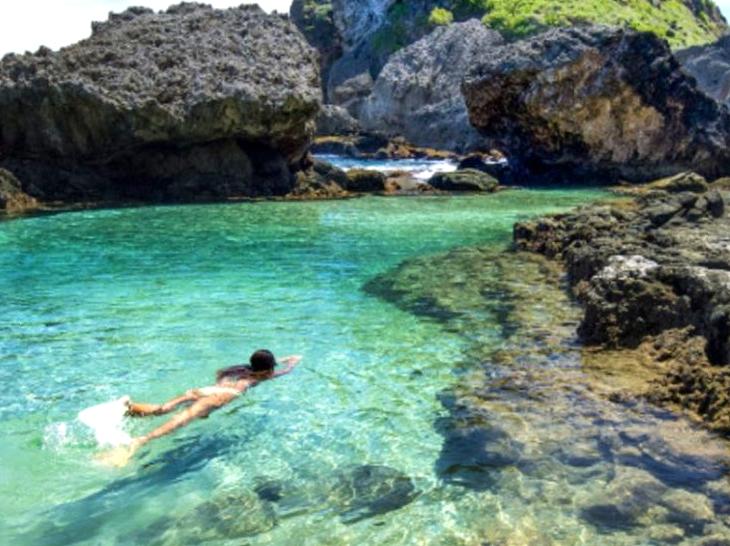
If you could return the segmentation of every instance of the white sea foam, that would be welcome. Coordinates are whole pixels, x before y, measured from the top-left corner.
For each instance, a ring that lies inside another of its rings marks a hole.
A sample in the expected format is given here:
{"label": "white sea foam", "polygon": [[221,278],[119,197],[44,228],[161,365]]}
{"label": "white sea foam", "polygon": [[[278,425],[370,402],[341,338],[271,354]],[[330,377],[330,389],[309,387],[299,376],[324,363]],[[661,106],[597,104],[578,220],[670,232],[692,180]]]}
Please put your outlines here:
{"label": "white sea foam", "polygon": [[458,165],[454,160],[404,159],[357,159],[343,156],[326,154],[328,155],[317,155],[318,158],[346,171],[352,169],[356,169],[374,170],[386,173],[401,171],[410,173],[414,178],[425,181],[431,178],[434,174],[442,172],[452,172],[456,170]]}
{"label": "white sea foam", "polygon": [[78,414],[78,420],[92,430],[99,446],[106,447],[114,447],[128,443],[132,440],[129,434],[125,429],[125,425],[124,418],[127,408],[126,404],[129,399],[128,395],[117,399],[90,407],[83,410]]}

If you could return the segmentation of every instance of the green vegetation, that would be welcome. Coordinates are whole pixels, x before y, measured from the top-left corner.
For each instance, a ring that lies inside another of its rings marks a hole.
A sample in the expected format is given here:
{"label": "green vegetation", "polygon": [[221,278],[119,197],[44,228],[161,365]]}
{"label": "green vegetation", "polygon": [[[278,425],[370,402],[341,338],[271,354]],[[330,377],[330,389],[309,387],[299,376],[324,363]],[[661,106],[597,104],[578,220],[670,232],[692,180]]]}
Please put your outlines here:
{"label": "green vegetation", "polygon": [[453,22],[454,16],[452,12],[446,9],[442,8],[436,7],[431,12],[428,20],[429,24],[436,26],[444,26],[449,24]]}
{"label": "green vegetation", "polygon": [[568,26],[585,23],[598,23],[632,28],[641,31],[648,31],[668,40],[674,48],[711,42],[728,30],[727,26],[718,19],[716,5],[710,0],[543,0],[441,0],[431,13],[430,22],[437,10],[450,11],[458,21],[480,15],[485,24],[500,31],[508,37],[519,38],[555,26]]}
{"label": "green vegetation", "polygon": [[483,2],[486,13],[483,20],[486,24],[513,36],[519,36],[531,33],[545,26],[566,26],[588,22],[597,22],[611,25],[624,26],[643,31],[648,31],[667,39],[673,47],[678,47],[704,43],[714,40],[723,30],[707,16],[707,12],[703,11],[696,15],[681,0],[666,0],[662,2],[652,2],[644,0],[564,0],[559,2],[548,0],[487,0]]}

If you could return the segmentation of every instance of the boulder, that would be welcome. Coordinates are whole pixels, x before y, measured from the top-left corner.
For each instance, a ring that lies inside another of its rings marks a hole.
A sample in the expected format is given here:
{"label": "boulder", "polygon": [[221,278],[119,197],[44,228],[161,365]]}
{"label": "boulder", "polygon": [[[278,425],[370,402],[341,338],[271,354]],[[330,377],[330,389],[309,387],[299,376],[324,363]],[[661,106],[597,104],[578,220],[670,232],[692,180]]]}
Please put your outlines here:
{"label": "boulder", "polygon": [[721,38],[715,43],[687,48],[675,52],[675,56],[682,65],[683,69],[693,76],[696,80],[700,89],[717,101],[730,106],[730,35]]}
{"label": "boulder", "polygon": [[689,170],[712,179],[730,171],[730,113],[698,89],[693,78],[684,72],[664,41],[648,33],[594,26],[553,29],[531,38],[492,49],[468,74],[462,86],[471,122],[485,136],[487,145],[504,151],[517,172],[534,180],[585,182],[647,181]]}
{"label": "boulder", "polygon": [[392,55],[378,76],[370,95],[360,108],[360,121],[365,130],[403,136],[410,142],[418,146],[464,151],[479,148],[483,139],[469,123],[465,104],[459,88],[463,77],[479,58],[504,41],[499,33],[485,27],[477,18],[469,21],[436,28],[432,33]]}
{"label": "boulder", "polygon": [[20,183],[14,175],[5,169],[0,169],[0,211],[4,210],[8,212],[21,212],[34,209],[38,207],[37,201],[23,192]]}
{"label": "boulder", "polygon": [[495,178],[484,172],[473,169],[465,169],[444,173],[438,173],[432,176],[428,183],[434,188],[439,190],[457,192],[465,191],[470,192],[493,192],[497,190],[499,183]]}
{"label": "boulder", "polygon": [[219,11],[203,4],[182,3],[157,14],[145,8],[132,8],[101,23],[94,23],[91,38],[55,52],[42,48],[35,54],[7,55],[0,64],[0,163],[16,173],[30,194],[44,200],[135,199],[194,200],[200,198],[223,198],[234,195],[284,195],[294,186],[294,175],[309,145],[321,99],[316,54],[292,24],[280,16],[268,15],[254,5]]}

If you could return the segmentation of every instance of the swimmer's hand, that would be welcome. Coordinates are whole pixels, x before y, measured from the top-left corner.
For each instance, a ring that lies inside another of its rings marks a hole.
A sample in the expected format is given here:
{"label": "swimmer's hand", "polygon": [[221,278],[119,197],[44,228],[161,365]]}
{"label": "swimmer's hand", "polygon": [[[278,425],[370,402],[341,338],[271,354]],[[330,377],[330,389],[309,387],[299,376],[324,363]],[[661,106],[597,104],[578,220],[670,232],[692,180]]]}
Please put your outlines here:
{"label": "swimmer's hand", "polygon": [[281,359],[281,363],[292,367],[296,365],[301,361],[303,357],[300,355],[291,355]]}
{"label": "swimmer's hand", "polygon": [[286,364],[284,368],[275,372],[273,377],[278,377],[287,374],[292,371],[297,364],[302,360],[302,356],[298,355],[293,355],[282,358],[280,361],[282,364]]}

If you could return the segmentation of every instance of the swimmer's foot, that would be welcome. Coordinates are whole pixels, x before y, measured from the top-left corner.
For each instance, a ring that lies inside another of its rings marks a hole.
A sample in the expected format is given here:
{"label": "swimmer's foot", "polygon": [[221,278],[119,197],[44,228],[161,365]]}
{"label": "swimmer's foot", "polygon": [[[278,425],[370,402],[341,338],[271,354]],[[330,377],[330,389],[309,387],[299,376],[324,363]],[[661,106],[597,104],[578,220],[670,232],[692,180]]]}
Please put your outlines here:
{"label": "swimmer's foot", "polygon": [[140,439],[134,439],[130,444],[117,447],[99,454],[95,457],[96,461],[105,466],[112,467],[121,468],[127,465],[138,449],[141,447],[142,443]]}
{"label": "swimmer's foot", "polygon": [[154,415],[159,414],[160,406],[156,404],[136,403],[131,401],[130,399],[125,402],[127,408],[125,414],[126,416],[137,417],[142,417]]}

